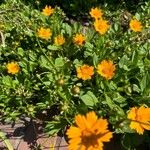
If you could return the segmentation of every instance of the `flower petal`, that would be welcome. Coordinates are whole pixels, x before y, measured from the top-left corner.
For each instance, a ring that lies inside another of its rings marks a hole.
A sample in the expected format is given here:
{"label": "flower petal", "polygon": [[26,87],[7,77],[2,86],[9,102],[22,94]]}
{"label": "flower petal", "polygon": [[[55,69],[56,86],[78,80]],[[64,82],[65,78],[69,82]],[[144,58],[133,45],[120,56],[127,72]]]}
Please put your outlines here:
{"label": "flower petal", "polygon": [[78,127],[82,129],[81,130],[85,129],[86,127],[86,121],[85,117],[81,115],[77,115],[75,118],[75,121]]}
{"label": "flower petal", "polygon": [[65,134],[67,134],[69,138],[73,138],[80,137],[81,136],[81,132],[79,128],[75,127],[72,127],[72,125],[67,131],[67,133]]}
{"label": "flower petal", "polygon": [[138,132],[136,133],[143,134],[144,130],[143,128],[138,122],[132,121],[130,125],[131,130],[132,129],[134,129]]}
{"label": "flower petal", "polygon": [[127,119],[135,120],[136,117],[137,107],[133,107],[129,112],[127,117],[129,118]]}
{"label": "flower petal", "polygon": [[94,126],[93,125],[93,129],[92,130],[96,133],[94,134],[105,133],[107,132],[108,124],[107,120],[105,119],[98,119]]}
{"label": "flower petal", "polygon": [[69,143],[69,150],[77,150],[81,141],[81,139],[79,138],[74,138],[70,140]]}
{"label": "flower petal", "polygon": [[89,122],[90,127],[92,127],[96,122],[98,118],[94,111],[87,113],[86,117],[88,124]]}
{"label": "flower petal", "polygon": [[109,142],[110,140],[113,136],[112,132],[107,131],[106,133],[102,135],[99,139],[103,142]]}

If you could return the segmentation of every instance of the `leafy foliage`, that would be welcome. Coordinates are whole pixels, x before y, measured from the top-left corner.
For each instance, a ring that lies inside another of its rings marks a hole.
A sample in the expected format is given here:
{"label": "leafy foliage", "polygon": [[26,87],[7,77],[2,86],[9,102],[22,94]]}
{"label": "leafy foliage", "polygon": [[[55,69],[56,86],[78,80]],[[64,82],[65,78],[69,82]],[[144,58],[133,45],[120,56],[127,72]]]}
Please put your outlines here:
{"label": "leafy foliage", "polygon": [[[103,7],[104,17],[109,21],[110,29],[103,36],[96,32],[93,25],[93,21],[87,12],[87,21],[77,22],[76,19],[68,19],[62,9],[57,6],[52,5],[55,10],[53,14],[49,17],[45,16],[41,13],[42,9],[34,9],[31,4],[27,5],[18,0],[10,0],[0,5],[0,67],[0,109],[1,121],[15,121],[24,115],[34,118],[40,118],[41,115],[46,116],[43,121],[48,121],[46,128],[50,134],[56,133],[62,129],[67,125],[72,123],[74,115],[80,113],[85,114],[87,111],[94,110],[101,116],[108,119],[112,129],[117,133],[135,132],[129,129],[129,123],[127,119],[126,114],[130,107],[143,105],[150,106],[150,67],[149,30],[149,22],[148,17],[150,14],[149,8],[150,4],[149,2],[144,3],[138,8],[136,13],[131,12],[120,9],[113,11],[107,7]],[[115,75],[111,80],[107,80],[97,73],[97,64],[103,60],[112,60],[116,67]],[[95,73],[91,80],[84,81],[77,78],[76,68],[84,64],[89,64],[95,68]],[[143,26],[142,32],[134,32],[128,28],[131,18],[135,18],[141,22]],[[20,69],[19,73],[14,75],[7,73],[6,64],[12,61],[18,62]],[[45,40],[39,37],[37,32],[40,27],[50,28],[52,32],[52,36],[49,40]],[[73,41],[74,35],[80,33],[85,35],[86,39],[83,46],[76,45]],[[63,45],[55,45],[54,38],[59,35],[63,35],[65,42]],[[77,7],[81,1],[67,1],[71,6],[72,10],[77,12]],[[94,0],[89,5],[85,5],[89,2],[84,2],[86,12],[97,4]],[[43,1],[36,1],[41,7]],[[77,14],[70,13],[77,18]],[[68,6],[66,1],[64,5]],[[35,6],[34,2],[31,3]]]}

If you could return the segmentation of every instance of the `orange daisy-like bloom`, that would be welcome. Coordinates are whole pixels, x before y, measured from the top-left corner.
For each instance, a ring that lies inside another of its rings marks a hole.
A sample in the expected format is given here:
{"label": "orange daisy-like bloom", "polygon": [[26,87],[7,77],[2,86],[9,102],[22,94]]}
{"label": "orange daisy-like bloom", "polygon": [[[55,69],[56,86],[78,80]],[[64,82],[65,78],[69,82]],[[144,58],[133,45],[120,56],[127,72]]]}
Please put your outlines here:
{"label": "orange daisy-like bloom", "polygon": [[8,71],[8,73],[13,74],[14,74],[18,73],[20,69],[19,65],[15,62],[11,62],[7,64],[6,67]]}
{"label": "orange daisy-like bloom", "polygon": [[132,19],[129,24],[131,30],[133,30],[135,32],[139,32],[143,29],[142,28],[141,22],[135,19]]}
{"label": "orange daisy-like bloom", "polygon": [[70,139],[69,142],[69,150],[103,150],[103,142],[109,142],[113,135],[111,134],[113,133],[108,130],[108,123],[106,119],[98,119],[98,118],[94,111],[87,113],[86,116],[81,115],[77,115],[75,118],[75,122],[77,126],[71,126],[67,131],[68,138]]}
{"label": "orange daisy-like bloom", "polygon": [[130,109],[132,110],[130,110],[127,117],[131,120],[130,127],[132,129],[134,129],[138,132],[136,133],[143,134],[144,130],[144,129],[149,130],[150,130],[150,108],[146,108],[143,106],[139,107],[141,108],[134,107]]}
{"label": "orange daisy-like bloom", "polygon": [[97,8],[92,8],[90,12],[89,13],[91,16],[92,17],[95,19],[101,19],[103,14],[101,9],[100,9],[96,7]]}
{"label": "orange daisy-like bloom", "polygon": [[94,23],[95,30],[101,34],[102,35],[106,33],[110,27],[110,24],[109,26],[108,21],[102,19],[100,20],[96,20]]}
{"label": "orange daisy-like bloom", "polygon": [[76,34],[74,38],[73,39],[74,43],[77,45],[82,46],[85,42],[85,36],[82,34]]}
{"label": "orange daisy-like bloom", "polygon": [[82,66],[77,68],[77,77],[82,79],[83,80],[91,79],[91,76],[94,75],[94,67],[86,65],[84,65]]}
{"label": "orange daisy-like bloom", "polygon": [[107,80],[112,79],[113,75],[114,77],[114,72],[116,68],[115,67],[115,66],[112,61],[108,60],[109,61],[106,60],[104,60],[99,64],[98,65],[97,71],[98,70],[97,72],[102,76],[106,78]]}
{"label": "orange daisy-like bloom", "polygon": [[42,12],[45,16],[49,16],[53,14],[54,11],[55,10],[50,7],[52,6],[48,6],[46,5],[44,9],[43,8]]}
{"label": "orange daisy-like bloom", "polygon": [[47,29],[46,29],[42,27],[39,29],[38,30],[38,36],[43,39],[47,40],[51,38],[52,34],[52,32],[49,28]]}
{"label": "orange daisy-like bloom", "polygon": [[65,38],[61,35],[57,35],[59,36],[55,37],[54,41],[55,45],[59,45],[57,46],[62,45],[65,43]]}

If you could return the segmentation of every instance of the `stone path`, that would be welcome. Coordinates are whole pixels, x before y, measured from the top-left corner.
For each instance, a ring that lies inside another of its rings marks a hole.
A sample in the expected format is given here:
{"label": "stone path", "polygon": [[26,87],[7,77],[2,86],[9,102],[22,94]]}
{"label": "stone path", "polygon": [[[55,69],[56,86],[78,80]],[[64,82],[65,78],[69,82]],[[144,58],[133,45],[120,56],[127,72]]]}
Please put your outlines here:
{"label": "stone path", "polygon": [[[24,125],[22,123],[18,123],[17,125],[16,123],[14,127],[11,127],[11,125],[4,125],[0,124],[0,130],[6,133],[6,135],[9,139],[11,143],[13,146],[14,150],[68,150],[67,145],[63,137],[55,136],[57,137],[49,137],[41,132],[37,133],[34,132],[33,126],[29,126],[29,127],[25,129]],[[0,142],[0,150],[6,150],[4,142],[1,139]],[[41,147],[41,149],[38,149],[38,147]]]}

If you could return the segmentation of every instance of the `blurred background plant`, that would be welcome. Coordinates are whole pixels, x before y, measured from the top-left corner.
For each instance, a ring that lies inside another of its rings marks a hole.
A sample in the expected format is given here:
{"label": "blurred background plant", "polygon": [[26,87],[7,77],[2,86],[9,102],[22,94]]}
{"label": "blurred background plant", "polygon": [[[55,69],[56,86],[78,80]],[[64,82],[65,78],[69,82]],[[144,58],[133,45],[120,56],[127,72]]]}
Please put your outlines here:
{"label": "blurred background plant", "polygon": [[88,17],[88,13],[91,8],[97,6],[99,6],[103,8],[108,9],[112,11],[115,11],[119,9],[124,9],[131,12],[135,13],[138,8],[148,0],[85,0],[78,0],[80,1],[73,0],[69,0],[61,2],[63,1],[61,0],[50,0],[52,1],[46,0],[35,0],[37,1],[31,0],[23,0],[24,3],[29,4],[30,4],[36,8],[42,8],[46,6],[44,5],[56,6],[56,5],[62,8],[68,17],[71,18],[75,19],[79,21],[80,20],[86,19]]}

